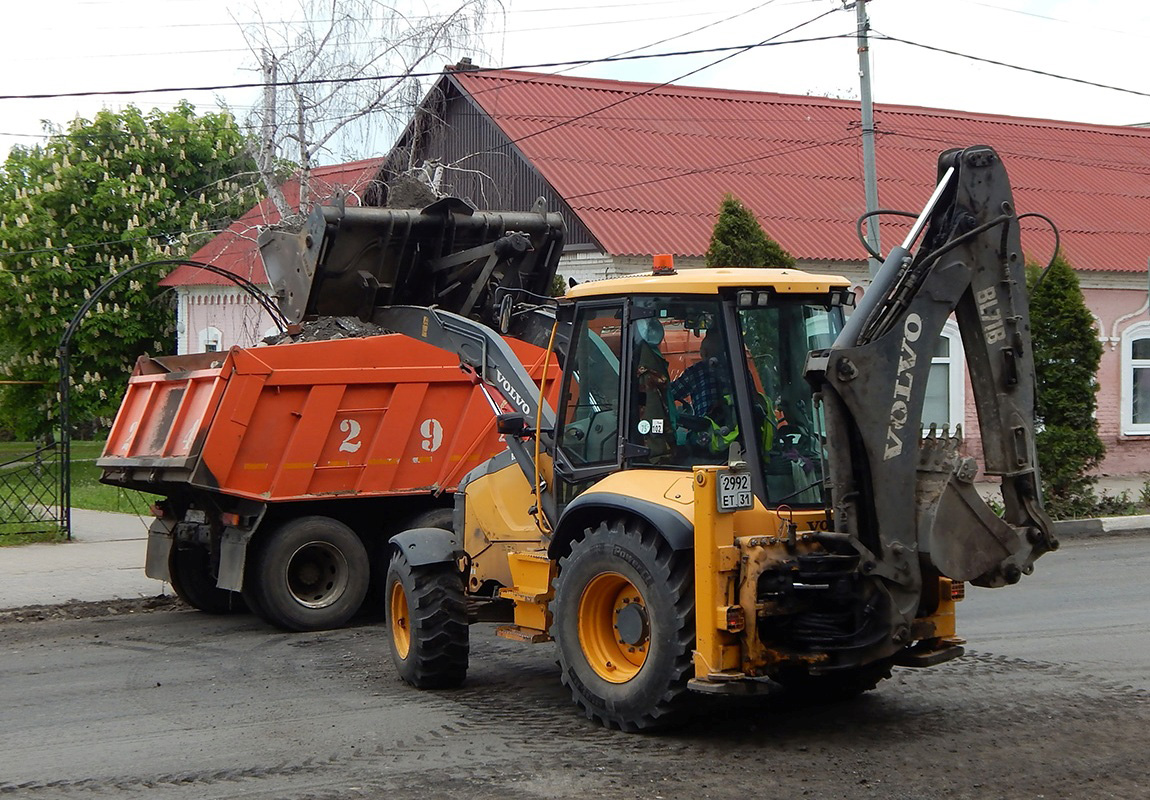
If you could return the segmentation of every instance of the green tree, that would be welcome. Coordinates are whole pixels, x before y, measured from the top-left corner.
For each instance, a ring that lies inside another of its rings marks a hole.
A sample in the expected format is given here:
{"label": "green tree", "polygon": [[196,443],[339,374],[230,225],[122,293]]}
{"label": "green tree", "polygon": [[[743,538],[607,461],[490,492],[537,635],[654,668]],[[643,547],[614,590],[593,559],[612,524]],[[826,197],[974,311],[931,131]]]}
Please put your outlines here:
{"label": "green tree", "polygon": [[710,244],[705,257],[705,264],[709,267],[794,267],[795,259],[764,231],[752,211],[732,195],[727,194],[721,204],[718,219],[712,233]]}
{"label": "green tree", "polygon": [[1096,503],[1093,489],[1095,480],[1089,473],[1102,459],[1106,450],[1099,436],[1095,417],[1098,370],[1102,353],[1102,347],[1075,273],[1068,261],[1060,255],[1045,272],[1034,266],[1029,267],[1030,311],[1037,382],[1037,447],[1044,492],[1048,508],[1054,516],[1064,517],[1091,514]]}
{"label": "green tree", "polygon": [[[172,111],[143,113],[132,106],[119,113],[103,111],[90,120],[78,119],[42,146],[14,148],[0,170],[0,300],[5,310],[0,319],[0,380],[55,380],[59,374],[55,346],[74,313],[102,282],[135,263],[188,255],[259,198],[254,188],[254,163],[246,154],[244,136],[229,113],[198,114],[184,102]],[[110,422],[133,361],[145,351],[167,351],[173,326],[173,305],[157,285],[166,268],[139,272],[116,286],[90,311],[73,343],[72,419],[87,432]],[[46,431],[48,398],[41,387],[5,386],[0,394],[0,425],[23,439]]]}

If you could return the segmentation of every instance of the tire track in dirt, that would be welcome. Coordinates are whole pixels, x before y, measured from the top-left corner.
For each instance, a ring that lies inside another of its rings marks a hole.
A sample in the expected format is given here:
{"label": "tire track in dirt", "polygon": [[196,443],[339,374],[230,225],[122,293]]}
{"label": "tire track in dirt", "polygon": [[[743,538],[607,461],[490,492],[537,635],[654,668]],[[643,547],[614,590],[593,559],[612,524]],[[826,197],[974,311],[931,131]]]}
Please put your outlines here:
{"label": "tire track in dirt", "polygon": [[[287,680],[300,691],[321,693],[334,686],[368,699],[379,712],[403,703],[417,708],[421,723],[381,744],[364,741],[353,750],[319,739],[308,752],[274,762],[201,770],[148,772],[48,781],[0,782],[0,795],[30,797],[283,798],[287,800],[342,800],[386,796],[543,798],[638,797],[741,798],[771,793],[832,797],[961,798],[1105,796],[1125,800],[1150,797],[1141,745],[1149,721],[1148,692],[1117,681],[1102,680],[1077,667],[973,651],[956,662],[925,671],[900,670],[876,692],[843,704],[801,705],[780,694],[758,699],[704,701],[696,718],[683,730],[657,735],[631,735],[605,730],[584,719],[560,684],[552,645],[527,646],[495,638],[480,625],[473,628],[472,666],[468,684],[457,690],[420,692],[399,682],[387,658],[383,628],[361,627],[320,634],[271,634],[241,621],[205,623],[200,615],[182,615],[141,633],[129,621],[102,625],[104,647],[172,647],[173,657],[193,657],[197,640],[230,681],[254,672],[253,693],[263,680]],[[54,629],[66,640],[79,629]],[[260,677],[269,663],[277,670]]]}

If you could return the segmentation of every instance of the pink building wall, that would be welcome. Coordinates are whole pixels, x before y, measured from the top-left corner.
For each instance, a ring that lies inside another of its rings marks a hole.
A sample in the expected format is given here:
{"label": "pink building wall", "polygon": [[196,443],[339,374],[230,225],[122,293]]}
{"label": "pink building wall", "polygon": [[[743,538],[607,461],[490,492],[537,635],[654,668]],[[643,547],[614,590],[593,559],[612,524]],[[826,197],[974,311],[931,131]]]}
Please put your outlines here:
{"label": "pink building wall", "polygon": [[181,354],[204,352],[202,333],[211,329],[218,332],[217,350],[224,351],[233,346],[249,347],[259,343],[262,338],[277,329],[271,319],[251,297],[234,287],[180,287],[177,352]]}
{"label": "pink building wall", "polygon": [[[1084,288],[1083,293],[1088,307],[1095,317],[1103,350],[1097,378],[1099,388],[1096,397],[1096,415],[1100,437],[1106,449],[1106,456],[1096,472],[1103,476],[1123,476],[1150,473],[1150,433],[1133,434],[1122,430],[1123,383],[1131,378],[1123,374],[1122,361],[1123,335],[1134,326],[1150,324],[1150,315],[1147,311],[1147,289]],[[982,462],[982,456],[978,425],[971,388],[968,379],[966,385],[966,422],[964,426],[967,453]],[[1150,337],[1150,328],[1144,333]]]}
{"label": "pink building wall", "polygon": [[1121,416],[1123,384],[1131,379],[1122,370],[1122,335],[1134,326],[1150,322],[1146,309],[1147,289],[1084,288],[1083,292],[1088,306],[1097,318],[1100,326],[1099,334],[1103,345],[1103,353],[1098,374],[1097,415],[1100,436],[1107,450],[1106,458],[1100,468],[1101,474],[1118,475],[1150,472],[1150,434],[1132,434],[1122,432]]}

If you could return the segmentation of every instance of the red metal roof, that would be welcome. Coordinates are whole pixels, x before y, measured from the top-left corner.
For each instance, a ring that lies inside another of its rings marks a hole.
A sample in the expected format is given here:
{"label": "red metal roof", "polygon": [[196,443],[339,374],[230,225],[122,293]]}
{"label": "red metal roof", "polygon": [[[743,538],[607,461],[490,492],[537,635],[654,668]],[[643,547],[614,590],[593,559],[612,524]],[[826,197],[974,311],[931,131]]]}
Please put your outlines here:
{"label": "red metal roof", "polygon": [[[279,221],[281,217],[270,200],[265,198],[191,256],[192,260],[214,265],[246,278],[257,284],[267,284],[268,280],[260,258],[256,239],[261,229]],[[347,201],[351,206],[359,203],[358,193],[370,182],[376,179],[384,163],[382,157],[317,168],[312,171],[311,196],[318,200],[325,200],[336,190],[348,191]],[[163,286],[232,285],[228,279],[195,267],[179,266],[160,282]],[[297,209],[299,201],[299,181],[294,178],[285,183],[282,188],[288,205]]]}
{"label": "red metal roof", "polygon": [[[826,98],[635,83],[509,71],[455,72],[450,75],[509,137],[612,255],[704,254],[723,194],[732,193],[755,211],[767,232],[799,259],[859,262],[866,256],[855,236],[855,219],[864,211],[859,103]],[[918,212],[933,188],[938,153],[950,147],[989,144],[1002,154],[1011,178],[1017,210],[1045,212],[1060,226],[1063,250],[1076,268],[1086,270],[1145,271],[1150,239],[1150,130],[879,104],[875,108],[880,205]],[[1024,246],[1037,260],[1048,258],[1054,241],[1041,222],[1024,220]],[[884,250],[901,241],[910,223],[888,216],[881,225]]]}

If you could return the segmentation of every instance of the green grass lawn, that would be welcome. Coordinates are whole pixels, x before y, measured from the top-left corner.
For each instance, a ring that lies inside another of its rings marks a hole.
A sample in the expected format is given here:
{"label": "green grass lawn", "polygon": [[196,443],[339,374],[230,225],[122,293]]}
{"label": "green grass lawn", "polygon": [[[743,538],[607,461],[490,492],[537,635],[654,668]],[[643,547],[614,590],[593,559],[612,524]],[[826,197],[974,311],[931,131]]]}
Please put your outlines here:
{"label": "green grass lawn", "polygon": [[[73,441],[71,456],[71,508],[147,515],[157,496],[106,485],[99,483],[101,471],[94,462],[103,449],[103,441]],[[0,519],[0,545],[62,540],[63,536],[57,525],[50,521],[39,521],[42,516],[53,516],[38,502],[36,489],[29,489],[27,480],[13,480],[0,468],[0,507],[11,519]],[[36,445],[28,442],[0,442],[0,465],[34,452]],[[50,485],[59,478],[56,465],[46,465],[38,477],[42,482]]]}
{"label": "green grass lawn", "polygon": [[138,514],[148,514],[150,506],[157,500],[159,496],[102,484],[98,480],[102,471],[95,464],[95,459],[101,454],[104,441],[92,442],[72,442],[71,505],[75,508]]}

